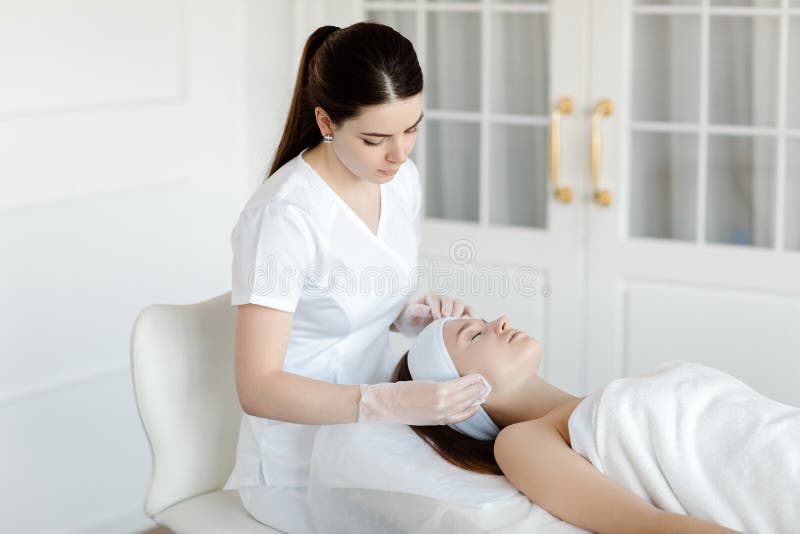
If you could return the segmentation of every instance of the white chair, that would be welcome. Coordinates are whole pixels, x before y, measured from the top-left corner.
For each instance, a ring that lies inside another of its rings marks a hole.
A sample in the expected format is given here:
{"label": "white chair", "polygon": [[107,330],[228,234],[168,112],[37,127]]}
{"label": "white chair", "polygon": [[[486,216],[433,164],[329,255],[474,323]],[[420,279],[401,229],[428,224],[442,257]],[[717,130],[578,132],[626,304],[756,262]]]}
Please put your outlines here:
{"label": "white chair", "polygon": [[233,349],[235,309],[230,305],[230,292],[205,301],[188,305],[149,305],[141,311],[134,322],[131,340],[131,365],[135,395],[139,413],[152,453],[151,480],[144,507],[146,514],[159,524],[177,533],[206,534],[262,534],[279,532],[260,523],[251,517],[243,507],[237,492],[221,490],[233,466],[242,411],[235,391]]}

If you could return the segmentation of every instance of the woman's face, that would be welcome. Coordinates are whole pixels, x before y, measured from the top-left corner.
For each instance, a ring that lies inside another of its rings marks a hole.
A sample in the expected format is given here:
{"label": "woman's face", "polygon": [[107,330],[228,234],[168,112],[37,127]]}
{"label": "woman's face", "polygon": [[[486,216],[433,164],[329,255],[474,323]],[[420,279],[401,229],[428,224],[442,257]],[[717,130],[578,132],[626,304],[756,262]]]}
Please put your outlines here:
{"label": "woman's face", "polygon": [[[356,176],[378,184],[387,182],[394,178],[395,172],[383,173],[379,171],[396,171],[406,160],[416,142],[418,124],[422,117],[422,92],[413,97],[388,104],[366,107],[360,115],[333,128],[333,142],[331,146],[340,162]],[[318,107],[318,123],[323,113]],[[321,124],[327,124],[330,130],[330,121],[324,120]]]}
{"label": "woman's face", "polygon": [[520,330],[510,328],[507,316],[501,316],[488,324],[483,319],[469,318],[447,321],[442,328],[445,345],[460,375],[478,373],[484,376],[494,388],[514,385],[520,380],[527,380],[537,374],[541,358],[541,346],[538,340],[532,338]]}

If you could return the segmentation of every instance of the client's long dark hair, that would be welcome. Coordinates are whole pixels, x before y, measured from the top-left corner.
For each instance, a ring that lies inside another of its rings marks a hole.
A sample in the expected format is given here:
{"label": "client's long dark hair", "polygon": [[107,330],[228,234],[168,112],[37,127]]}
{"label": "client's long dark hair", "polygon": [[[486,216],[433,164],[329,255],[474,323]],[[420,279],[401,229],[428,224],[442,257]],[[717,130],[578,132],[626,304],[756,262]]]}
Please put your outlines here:
{"label": "client's long dark hair", "polygon": [[[461,468],[480,473],[499,475],[503,474],[495,460],[493,451],[495,440],[485,441],[475,439],[465,435],[445,425],[435,426],[419,426],[409,425],[411,429],[434,449],[441,456],[449,462]],[[408,352],[405,353],[396,366],[393,378],[394,382],[412,380],[407,361]]]}

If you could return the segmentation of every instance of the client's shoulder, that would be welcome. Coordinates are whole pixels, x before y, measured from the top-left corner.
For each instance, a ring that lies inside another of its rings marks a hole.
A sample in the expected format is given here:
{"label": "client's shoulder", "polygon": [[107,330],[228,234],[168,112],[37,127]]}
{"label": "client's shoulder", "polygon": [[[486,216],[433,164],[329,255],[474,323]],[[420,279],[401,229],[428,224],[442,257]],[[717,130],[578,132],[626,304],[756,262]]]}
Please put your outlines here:
{"label": "client's shoulder", "polygon": [[557,406],[540,418],[517,423],[504,427],[496,438],[494,449],[496,457],[499,451],[508,453],[508,448],[514,448],[526,443],[530,443],[534,439],[551,439],[555,445],[559,445],[559,438],[565,447],[571,447],[568,425],[569,418],[583,398],[572,399]]}
{"label": "client's shoulder", "polygon": [[537,497],[543,488],[539,487],[543,480],[542,473],[562,461],[563,456],[570,448],[552,423],[548,419],[540,418],[510,425],[502,429],[496,437],[493,452],[496,461],[501,470],[511,483],[535,502]]}
{"label": "client's shoulder", "polygon": [[554,439],[560,436],[552,420],[543,417],[509,425],[503,428],[496,437],[494,445],[494,454],[499,464],[502,458],[507,461],[512,461],[520,455],[525,455],[529,453],[531,444],[544,440],[556,443]]}

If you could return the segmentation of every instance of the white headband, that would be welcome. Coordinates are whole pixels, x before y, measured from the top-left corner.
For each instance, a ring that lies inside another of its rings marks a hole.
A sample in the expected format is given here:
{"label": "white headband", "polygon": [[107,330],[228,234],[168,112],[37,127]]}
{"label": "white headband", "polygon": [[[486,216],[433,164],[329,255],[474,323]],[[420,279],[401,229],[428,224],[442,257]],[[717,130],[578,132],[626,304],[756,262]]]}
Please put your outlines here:
{"label": "white headband", "polygon": [[[452,316],[434,320],[418,335],[408,353],[408,368],[413,379],[428,380],[440,382],[461,377],[444,345],[443,330],[444,323],[458,318]],[[479,440],[493,440],[500,430],[481,406],[474,415],[462,422],[447,425],[461,433]],[[482,377],[484,382],[491,392],[491,385]],[[483,404],[485,396],[475,404]]]}

